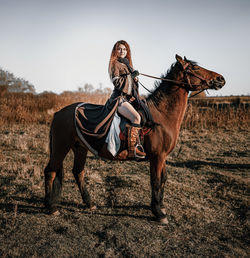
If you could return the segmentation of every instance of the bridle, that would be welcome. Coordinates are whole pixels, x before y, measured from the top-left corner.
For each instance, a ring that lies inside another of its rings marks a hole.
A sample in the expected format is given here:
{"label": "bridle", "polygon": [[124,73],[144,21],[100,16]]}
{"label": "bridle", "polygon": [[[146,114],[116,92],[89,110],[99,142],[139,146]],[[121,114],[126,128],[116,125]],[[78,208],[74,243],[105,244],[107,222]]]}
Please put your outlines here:
{"label": "bridle", "polygon": [[[185,81],[179,81],[163,78],[158,77],[142,73],[139,74],[146,77],[147,77],[169,82],[178,84],[179,86],[189,91],[195,91],[195,88],[199,86],[201,86],[201,90],[197,93],[192,96],[192,97],[200,93],[205,90],[207,89],[205,88],[203,88],[203,83],[197,84],[192,84],[190,78],[190,76],[193,76],[199,79],[203,82],[205,82],[208,87],[209,85],[209,81],[199,75],[197,75],[194,71],[189,69],[190,65],[190,62],[188,62],[184,65],[185,66],[181,65],[181,69],[184,75],[184,77]],[[151,93],[153,93],[150,91],[143,85],[139,82],[145,89]],[[190,87],[185,87],[188,86]]]}
{"label": "bridle", "polygon": [[[188,69],[190,65],[190,63],[186,63],[186,64],[183,68],[183,72],[186,80],[187,80],[189,86],[189,90],[195,90],[195,87],[198,86],[203,86],[203,84],[191,84],[190,77],[187,75],[190,75],[199,79],[203,82],[205,82],[206,85],[209,86],[209,84],[208,80],[207,80],[199,75],[195,74],[193,70]],[[184,82],[183,82],[183,84],[188,84]]]}

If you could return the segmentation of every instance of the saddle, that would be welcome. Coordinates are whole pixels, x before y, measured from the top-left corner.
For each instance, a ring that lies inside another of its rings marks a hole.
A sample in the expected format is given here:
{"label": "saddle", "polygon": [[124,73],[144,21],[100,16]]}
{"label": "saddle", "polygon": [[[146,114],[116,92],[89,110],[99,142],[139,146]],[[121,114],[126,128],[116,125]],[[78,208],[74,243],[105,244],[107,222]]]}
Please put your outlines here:
{"label": "saddle", "polygon": [[[76,108],[75,115],[75,123],[77,134],[80,139],[89,150],[95,155],[113,160],[119,160],[138,159],[138,157],[128,158],[128,150],[130,139],[129,139],[131,127],[131,122],[116,112],[113,115],[112,122],[108,125],[108,129],[109,130],[105,129],[106,133],[102,133],[101,136],[88,133],[89,131],[86,132],[86,127],[90,124],[93,126],[96,121],[91,120],[91,116],[87,117],[86,108],[88,112],[90,109],[95,107],[96,111],[91,110],[91,112],[95,112],[99,110],[103,107],[100,105],[90,106],[91,104],[84,105],[84,103],[80,103]],[[136,147],[143,151],[144,135],[150,133],[151,129],[143,125],[139,133],[139,137],[137,137],[137,143]],[[143,117],[143,113],[139,112],[142,117],[141,121],[145,121],[145,117]],[[111,148],[109,142],[111,140]]]}

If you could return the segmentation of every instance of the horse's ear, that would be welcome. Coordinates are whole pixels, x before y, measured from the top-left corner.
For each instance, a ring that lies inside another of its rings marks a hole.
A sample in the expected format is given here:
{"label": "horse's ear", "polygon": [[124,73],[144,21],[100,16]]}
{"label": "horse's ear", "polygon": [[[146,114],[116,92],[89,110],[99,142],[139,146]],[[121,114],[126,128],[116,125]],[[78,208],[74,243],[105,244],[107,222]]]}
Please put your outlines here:
{"label": "horse's ear", "polygon": [[185,55],[184,57],[184,61],[187,62],[187,59]]}
{"label": "horse's ear", "polygon": [[176,54],[176,58],[177,62],[179,62],[182,66],[183,68],[186,63],[182,58],[182,57]]}
{"label": "horse's ear", "polygon": [[176,60],[181,63],[183,61],[182,57],[176,54]]}

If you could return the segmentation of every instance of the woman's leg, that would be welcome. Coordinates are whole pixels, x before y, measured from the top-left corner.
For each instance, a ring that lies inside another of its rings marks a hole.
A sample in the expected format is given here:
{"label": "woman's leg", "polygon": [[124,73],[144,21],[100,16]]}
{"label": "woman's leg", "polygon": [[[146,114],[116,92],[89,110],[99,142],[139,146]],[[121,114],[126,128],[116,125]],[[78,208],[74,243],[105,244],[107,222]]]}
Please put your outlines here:
{"label": "woman's leg", "polygon": [[129,102],[122,102],[118,107],[118,113],[119,113],[123,116],[130,120],[131,122],[132,123],[140,125],[141,119],[141,118],[139,114]]}
{"label": "woman's leg", "polygon": [[122,102],[118,107],[118,112],[125,117],[131,121],[132,125],[128,130],[128,157],[131,158],[135,158],[133,157],[140,158],[145,158],[146,154],[143,149],[143,147],[140,151],[138,148],[138,143],[140,143],[139,135],[141,118],[139,114],[129,102]]}

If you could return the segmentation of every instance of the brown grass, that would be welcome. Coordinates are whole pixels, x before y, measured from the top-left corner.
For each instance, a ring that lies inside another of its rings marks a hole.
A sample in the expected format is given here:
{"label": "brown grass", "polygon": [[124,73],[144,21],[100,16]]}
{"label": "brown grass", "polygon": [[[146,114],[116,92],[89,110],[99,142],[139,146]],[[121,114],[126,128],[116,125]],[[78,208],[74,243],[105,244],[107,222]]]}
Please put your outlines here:
{"label": "brown grass", "polygon": [[182,129],[177,147],[167,160],[168,180],[166,185],[164,202],[167,209],[169,225],[162,226],[155,222],[150,210],[150,185],[149,166],[147,162],[119,162],[113,163],[96,158],[89,153],[86,166],[86,183],[92,198],[98,208],[93,212],[84,209],[81,203],[81,198],[72,174],[72,153],[70,152],[64,163],[65,173],[60,216],[54,217],[48,215],[43,211],[44,183],[43,170],[48,159],[48,126],[35,124],[13,124],[9,126],[1,126],[0,132],[0,257],[7,257],[249,257],[249,201],[248,197],[249,183],[249,130],[228,130],[224,129],[210,130],[190,130]]}
{"label": "brown grass", "polygon": [[27,93],[11,93],[5,92],[5,94],[0,95],[0,126],[2,125],[19,123],[24,124],[36,123],[43,124],[48,124],[51,120],[54,113],[62,108],[67,105],[71,104],[75,102],[90,102],[98,104],[104,104],[107,98],[108,98],[107,94],[95,92],[91,93],[73,92],[65,92],[59,95],[52,93],[44,93],[39,95],[35,95]]}
{"label": "brown grass", "polygon": [[66,105],[80,101],[104,104],[108,96],[101,93],[90,94],[69,92],[59,95],[48,93],[39,95],[23,94],[10,94],[4,91],[0,99],[0,257],[7,257],[249,257],[249,156],[249,108],[244,105],[219,107],[194,102],[190,100],[178,143],[174,151],[167,159],[168,180],[165,189],[165,203],[169,225],[165,226],[160,225],[155,221],[150,210],[150,179],[148,162],[111,162],[96,158],[89,153],[86,165],[86,183],[93,201],[97,206],[97,210],[93,212],[85,210],[71,171],[73,158],[72,152],[69,153],[64,162],[65,175],[63,188],[61,216],[55,217],[47,215],[43,209],[44,187],[44,178],[43,171],[48,159],[48,144],[49,124],[53,113]]}
{"label": "brown grass", "polygon": [[[0,96],[0,125],[9,125],[18,123],[25,124],[29,124],[33,123],[38,124],[49,124],[54,113],[67,105],[77,102],[88,102],[98,104],[104,104],[110,95],[100,91],[92,92],[94,93],[74,92],[65,92],[61,95],[57,95],[53,93],[46,93],[38,95],[19,93],[11,93],[3,92]],[[223,98],[214,98],[190,99],[187,111],[182,126],[185,129],[191,129],[195,128],[199,129],[224,128],[231,129],[235,127],[238,128],[248,128],[250,120],[249,107],[250,99],[247,97],[239,97],[235,98],[231,97]]]}
{"label": "brown grass", "polygon": [[182,128],[189,129],[211,129],[222,128],[226,129],[241,128],[246,128],[249,126],[250,118],[250,109],[243,106],[233,107],[229,106],[224,108],[210,107],[202,107],[191,102],[190,102],[187,109],[182,126]]}

